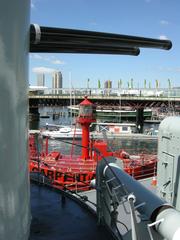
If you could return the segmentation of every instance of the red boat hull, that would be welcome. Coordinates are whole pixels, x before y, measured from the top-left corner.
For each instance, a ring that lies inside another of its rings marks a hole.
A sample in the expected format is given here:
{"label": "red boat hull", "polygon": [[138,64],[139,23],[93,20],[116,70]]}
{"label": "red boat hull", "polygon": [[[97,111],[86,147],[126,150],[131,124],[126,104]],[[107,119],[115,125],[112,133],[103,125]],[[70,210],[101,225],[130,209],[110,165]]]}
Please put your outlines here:
{"label": "red boat hull", "polygon": [[[150,177],[155,175],[156,169],[157,160],[156,155],[152,155],[142,154],[134,158],[124,151],[111,152],[107,151],[107,143],[103,141],[97,141],[92,143],[90,153],[90,159],[83,160],[81,156],[77,156],[63,155],[59,152],[53,151],[48,154],[47,150],[38,154],[35,143],[34,136],[30,135],[29,140],[29,171],[33,173],[39,173],[46,178],[50,180],[51,184],[55,187],[62,189],[81,191],[85,191],[91,189],[90,184],[92,179],[95,179],[96,168],[97,162],[103,158],[101,157],[113,156],[122,162],[125,173],[126,172],[135,178],[140,179]],[[95,148],[99,151],[91,150]],[[99,152],[99,154],[96,153]]]}

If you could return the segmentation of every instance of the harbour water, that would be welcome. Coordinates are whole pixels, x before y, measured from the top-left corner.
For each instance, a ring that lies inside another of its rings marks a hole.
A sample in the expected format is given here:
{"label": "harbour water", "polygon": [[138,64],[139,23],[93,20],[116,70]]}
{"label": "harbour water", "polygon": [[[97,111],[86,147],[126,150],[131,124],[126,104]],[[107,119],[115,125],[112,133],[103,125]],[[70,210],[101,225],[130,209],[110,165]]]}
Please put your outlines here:
{"label": "harbour water", "polygon": [[[157,139],[124,138],[110,138],[112,139],[108,139],[108,146],[113,150],[123,149],[129,153],[130,154],[148,153],[152,153],[156,154],[157,152]],[[69,125],[74,122],[75,122],[75,118],[74,116],[73,118],[66,107],[41,107],[39,108],[40,116],[42,116],[39,121],[31,121],[29,124],[29,128],[32,129],[38,129],[46,127],[46,123],[51,124],[56,124]],[[68,142],[73,142],[70,140],[49,140],[49,148],[54,150],[61,151],[63,155],[64,154],[68,154],[71,152],[74,154],[79,154],[81,150],[79,146],[73,146],[73,152],[72,149],[72,145],[67,143]],[[152,128],[157,130],[158,126],[158,125],[149,124],[145,124],[145,128],[148,129]],[[77,139],[74,143],[80,146],[81,142],[82,141],[78,140]],[[53,118],[53,113],[59,113],[58,118],[55,114]]]}

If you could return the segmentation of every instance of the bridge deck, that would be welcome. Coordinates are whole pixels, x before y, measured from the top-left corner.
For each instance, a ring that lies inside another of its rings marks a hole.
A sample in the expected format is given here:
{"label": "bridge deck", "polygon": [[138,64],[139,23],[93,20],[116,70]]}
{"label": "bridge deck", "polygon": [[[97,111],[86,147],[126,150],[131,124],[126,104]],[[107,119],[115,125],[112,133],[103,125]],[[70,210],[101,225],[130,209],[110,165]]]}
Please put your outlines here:
{"label": "bridge deck", "polygon": [[[105,96],[107,95],[99,96],[95,95],[97,96],[90,95],[89,98],[90,100],[100,107],[101,105],[102,107],[109,106],[127,106],[131,107],[135,109],[140,108],[149,108],[165,106],[168,107],[171,103],[171,106],[175,107],[180,109],[180,97],[167,97],[163,96],[159,97],[155,97],[133,96]],[[41,105],[46,105],[69,106],[71,101],[73,105],[77,105],[78,104],[83,100],[84,96],[85,95],[76,95],[76,97],[75,98],[70,100],[70,96],[66,95],[29,95],[29,103],[30,107]]]}

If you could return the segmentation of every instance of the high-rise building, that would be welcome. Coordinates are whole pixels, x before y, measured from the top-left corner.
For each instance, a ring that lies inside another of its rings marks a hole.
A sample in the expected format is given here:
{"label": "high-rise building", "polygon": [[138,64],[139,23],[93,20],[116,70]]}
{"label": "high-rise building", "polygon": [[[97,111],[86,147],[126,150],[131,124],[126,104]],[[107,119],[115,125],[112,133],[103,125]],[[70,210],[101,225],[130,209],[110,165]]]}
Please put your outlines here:
{"label": "high-rise building", "polygon": [[45,77],[44,73],[38,73],[37,76],[37,86],[45,86]]}
{"label": "high-rise building", "polygon": [[52,78],[52,84],[53,92],[56,93],[60,93],[63,91],[59,90],[54,90],[57,89],[63,88],[62,87],[62,74],[59,70],[58,72],[54,72]]}

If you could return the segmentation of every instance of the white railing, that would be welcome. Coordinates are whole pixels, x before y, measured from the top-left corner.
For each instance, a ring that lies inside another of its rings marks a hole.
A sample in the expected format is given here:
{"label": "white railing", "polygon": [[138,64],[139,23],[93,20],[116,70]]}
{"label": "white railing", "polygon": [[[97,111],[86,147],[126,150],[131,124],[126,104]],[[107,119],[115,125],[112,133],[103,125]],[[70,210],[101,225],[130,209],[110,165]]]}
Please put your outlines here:
{"label": "white railing", "polygon": [[95,88],[78,88],[74,89],[66,88],[58,88],[58,89],[39,87],[40,88],[29,89],[29,94],[32,95],[52,95],[71,96],[72,99],[76,96],[82,96],[86,95],[91,96],[101,96],[99,97],[108,96],[121,97],[125,96],[130,97],[166,97],[164,98],[173,97],[180,97],[180,90],[179,88],[167,89],[169,88],[153,89],[143,89],[145,88],[139,89],[141,88],[135,89],[130,89],[124,88],[126,89],[121,89],[113,88],[109,89],[101,88],[103,89]]}

